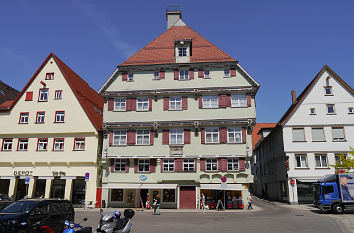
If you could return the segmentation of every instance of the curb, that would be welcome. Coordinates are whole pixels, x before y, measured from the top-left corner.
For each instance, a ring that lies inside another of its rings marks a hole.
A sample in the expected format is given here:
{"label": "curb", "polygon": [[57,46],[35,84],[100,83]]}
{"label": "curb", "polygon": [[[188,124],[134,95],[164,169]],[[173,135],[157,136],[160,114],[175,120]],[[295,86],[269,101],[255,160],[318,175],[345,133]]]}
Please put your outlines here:
{"label": "curb", "polygon": [[276,206],[276,204],[272,202],[265,199],[259,198],[261,197],[253,196],[255,199],[265,202],[272,205]]}

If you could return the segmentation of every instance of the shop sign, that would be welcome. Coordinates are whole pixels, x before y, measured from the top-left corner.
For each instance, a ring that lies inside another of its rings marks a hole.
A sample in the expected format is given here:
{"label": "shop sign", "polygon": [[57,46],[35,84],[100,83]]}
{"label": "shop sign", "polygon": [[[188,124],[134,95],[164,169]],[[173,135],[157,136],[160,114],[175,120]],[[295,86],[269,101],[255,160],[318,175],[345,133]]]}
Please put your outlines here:
{"label": "shop sign", "polygon": [[62,176],[66,176],[66,172],[60,171],[53,171],[52,173],[54,177]]}
{"label": "shop sign", "polygon": [[33,171],[14,171],[14,176],[31,176],[33,173]]}

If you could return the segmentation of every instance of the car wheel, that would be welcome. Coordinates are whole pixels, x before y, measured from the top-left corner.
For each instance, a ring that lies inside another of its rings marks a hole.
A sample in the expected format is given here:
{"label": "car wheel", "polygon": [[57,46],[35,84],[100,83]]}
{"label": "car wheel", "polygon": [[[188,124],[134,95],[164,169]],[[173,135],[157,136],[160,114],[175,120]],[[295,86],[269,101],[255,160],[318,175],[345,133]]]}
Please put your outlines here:
{"label": "car wheel", "polygon": [[343,214],[343,212],[344,210],[342,205],[340,204],[335,204],[332,208],[332,213],[337,214]]}

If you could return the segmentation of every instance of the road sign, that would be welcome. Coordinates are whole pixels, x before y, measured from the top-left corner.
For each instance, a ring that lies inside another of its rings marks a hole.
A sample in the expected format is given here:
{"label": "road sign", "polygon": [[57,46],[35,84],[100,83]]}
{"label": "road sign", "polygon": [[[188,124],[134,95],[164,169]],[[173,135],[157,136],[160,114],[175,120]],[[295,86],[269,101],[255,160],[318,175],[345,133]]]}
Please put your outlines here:
{"label": "road sign", "polygon": [[222,175],[221,180],[224,184],[227,180],[228,179],[224,176],[223,177]]}
{"label": "road sign", "polygon": [[30,177],[25,177],[25,184],[29,184],[30,182]]}
{"label": "road sign", "polygon": [[85,173],[85,181],[89,181],[89,179],[90,173],[86,172],[88,173]]}
{"label": "road sign", "polygon": [[296,180],[292,179],[291,178],[290,183],[293,187],[295,185],[295,181]]}
{"label": "road sign", "polygon": [[225,182],[221,183],[221,188],[222,190],[226,190],[227,188],[227,183],[223,183]]}
{"label": "road sign", "polygon": [[147,180],[147,176],[143,175],[140,175],[139,178],[140,181],[146,181]]}

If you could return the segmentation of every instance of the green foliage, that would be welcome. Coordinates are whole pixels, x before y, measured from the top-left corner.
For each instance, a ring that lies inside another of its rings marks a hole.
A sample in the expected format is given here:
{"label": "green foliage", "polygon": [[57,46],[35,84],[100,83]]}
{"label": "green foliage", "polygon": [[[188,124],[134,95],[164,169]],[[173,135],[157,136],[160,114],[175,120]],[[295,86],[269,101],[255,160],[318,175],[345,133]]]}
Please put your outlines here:
{"label": "green foliage", "polygon": [[335,165],[330,165],[335,168],[337,174],[340,170],[341,173],[353,173],[354,171],[354,148],[350,147],[350,150],[349,155],[350,153],[352,158],[348,157],[350,156],[345,157],[345,154],[340,154],[340,158],[336,163]]}

